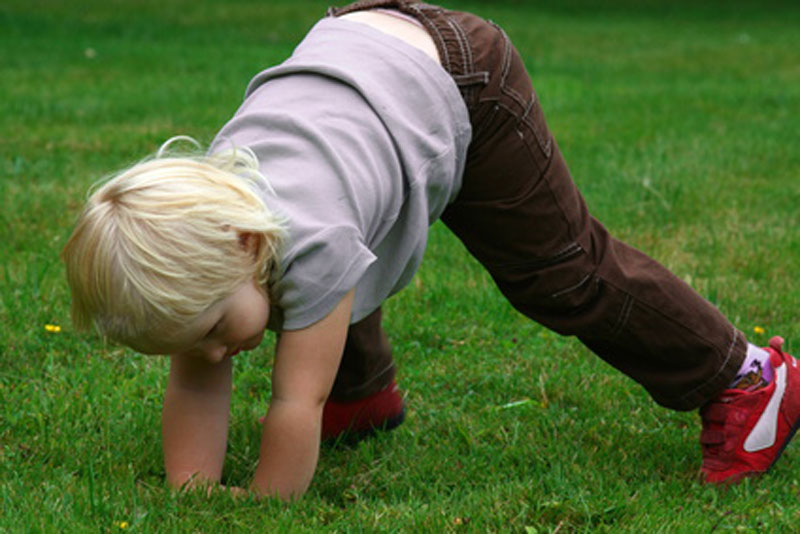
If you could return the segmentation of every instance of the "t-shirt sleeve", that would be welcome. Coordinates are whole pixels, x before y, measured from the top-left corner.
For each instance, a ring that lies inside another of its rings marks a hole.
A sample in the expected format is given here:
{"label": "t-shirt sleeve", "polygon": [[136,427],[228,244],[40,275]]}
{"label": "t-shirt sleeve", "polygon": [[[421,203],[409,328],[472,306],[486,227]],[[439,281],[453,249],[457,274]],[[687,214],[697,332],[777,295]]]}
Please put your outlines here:
{"label": "t-shirt sleeve", "polygon": [[368,268],[377,259],[364,243],[355,228],[342,226],[319,231],[293,247],[296,252],[288,261],[281,277],[273,286],[273,296],[277,301],[280,316],[270,323],[271,329],[294,330],[307,327],[327,316],[348,292],[355,287]]}

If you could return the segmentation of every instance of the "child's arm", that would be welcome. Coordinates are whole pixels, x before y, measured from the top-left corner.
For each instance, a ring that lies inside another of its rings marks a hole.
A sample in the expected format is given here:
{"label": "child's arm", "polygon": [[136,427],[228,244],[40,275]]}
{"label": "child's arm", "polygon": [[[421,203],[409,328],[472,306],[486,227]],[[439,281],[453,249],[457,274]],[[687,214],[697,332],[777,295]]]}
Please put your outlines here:
{"label": "child's arm", "polygon": [[162,434],[167,482],[173,487],[180,488],[189,480],[191,486],[209,483],[218,483],[221,477],[226,446],[229,417],[232,371],[231,358],[227,358],[215,365],[199,358],[172,356],[168,383],[163,405],[162,418]]}
{"label": "child's arm", "polygon": [[272,401],[264,422],[259,462],[253,483],[254,489],[260,493],[288,499],[299,497],[309,486],[318,461],[323,406],[331,390],[341,359],[348,327],[354,292],[350,291],[328,316],[308,328],[282,332],[277,348],[272,383]]}

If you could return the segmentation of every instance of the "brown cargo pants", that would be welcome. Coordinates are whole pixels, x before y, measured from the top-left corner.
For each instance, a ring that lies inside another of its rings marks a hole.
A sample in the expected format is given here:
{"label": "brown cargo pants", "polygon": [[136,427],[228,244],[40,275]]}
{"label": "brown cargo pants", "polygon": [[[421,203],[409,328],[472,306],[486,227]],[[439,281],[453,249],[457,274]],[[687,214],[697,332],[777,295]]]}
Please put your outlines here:
{"label": "brown cargo pants", "polygon": [[[679,410],[695,409],[719,394],[731,382],[746,353],[746,339],[718,310],[660,264],[639,251],[613,238],[589,212],[547,127],[541,106],[518,52],[499,27],[472,14],[447,10],[436,6],[401,0],[367,0],[329,11],[331,15],[377,7],[397,9],[418,19],[434,38],[444,69],[454,78],[467,105],[473,130],[461,192],[441,218],[489,272],[501,291],[518,311],[560,334],[577,336],[590,350],[646,388],[660,405]],[[384,388],[395,376],[391,347],[381,325],[381,309],[351,327],[331,398],[342,401],[358,399]]]}

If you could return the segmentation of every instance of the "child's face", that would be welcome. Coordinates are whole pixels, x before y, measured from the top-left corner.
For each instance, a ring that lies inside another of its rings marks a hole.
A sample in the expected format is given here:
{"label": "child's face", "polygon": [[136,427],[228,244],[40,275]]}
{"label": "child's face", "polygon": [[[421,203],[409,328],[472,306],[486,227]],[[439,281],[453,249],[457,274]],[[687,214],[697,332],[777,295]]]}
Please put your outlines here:
{"label": "child's face", "polygon": [[173,340],[165,342],[146,342],[133,348],[147,354],[181,355],[205,359],[214,364],[243,350],[250,350],[258,346],[262,339],[269,315],[269,304],[266,294],[255,281],[249,281],[242,285],[231,295],[210,308]]}

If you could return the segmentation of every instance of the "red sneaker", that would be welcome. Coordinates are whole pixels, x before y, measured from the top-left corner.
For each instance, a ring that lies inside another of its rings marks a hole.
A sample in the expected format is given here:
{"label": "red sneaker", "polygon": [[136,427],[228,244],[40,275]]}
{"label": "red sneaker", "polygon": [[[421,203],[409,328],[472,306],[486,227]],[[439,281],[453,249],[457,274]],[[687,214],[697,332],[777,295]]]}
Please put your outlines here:
{"label": "red sneaker", "polygon": [[370,396],[360,400],[348,402],[327,401],[323,410],[321,441],[329,442],[334,441],[343,441],[350,444],[355,443],[373,434],[375,430],[390,430],[395,428],[403,422],[405,415],[403,399],[394,379],[391,384],[382,390]]}
{"label": "red sneaker", "polygon": [[703,460],[701,470],[706,483],[734,483],[745,477],[757,475],[768,471],[781,455],[800,425],[800,368],[796,359],[782,350],[783,339],[776,336],[771,339],[766,350],[770,352],[770,361],[775,373],[773,381],[765,387],[752,391],[733,389],[725,390],[719,398],[707,404],[700,410],[703,426],[701,437]]}

